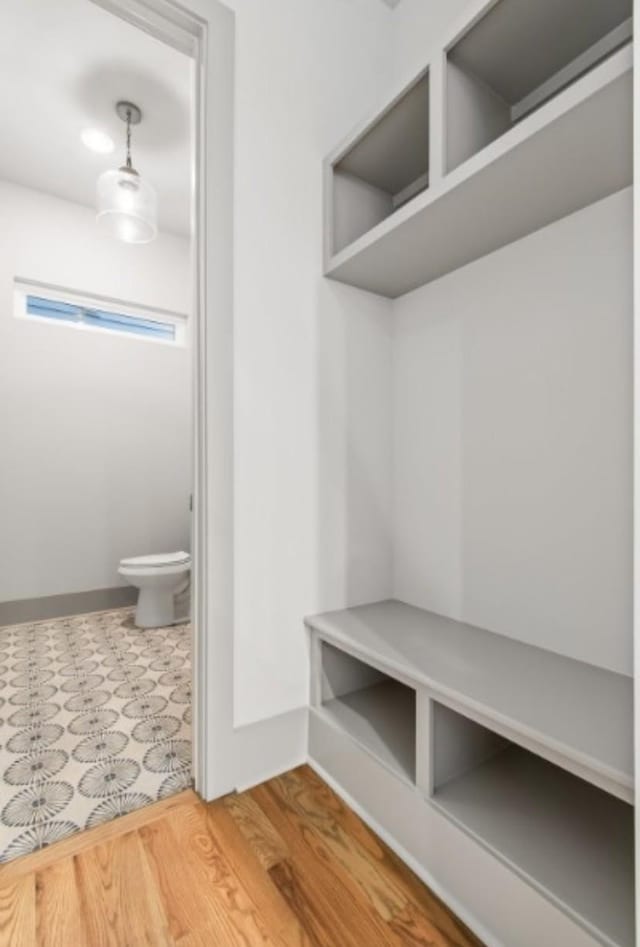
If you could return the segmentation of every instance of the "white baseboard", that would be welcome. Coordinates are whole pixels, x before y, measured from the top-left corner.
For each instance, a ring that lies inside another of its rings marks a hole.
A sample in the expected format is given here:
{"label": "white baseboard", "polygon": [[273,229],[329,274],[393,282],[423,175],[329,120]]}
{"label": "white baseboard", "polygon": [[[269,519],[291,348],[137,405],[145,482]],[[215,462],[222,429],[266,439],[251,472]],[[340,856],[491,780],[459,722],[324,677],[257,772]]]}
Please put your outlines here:
{"label": "white baseboard", "polygon": [[319,763],[310,758],[307,761],[309,765],[369,827],[436,895],[487,947],[508,947],[500,941],[471,915],[460,902],[441,886],[435,878],[366,811]]}
{"label": "white baseboard", "polygon": [[233,784],[238,793],[244,791],[307,762],[308,754],[308,709],[304,707],[251,724],[236,728],[233,733],[233,757],[235,762]]}

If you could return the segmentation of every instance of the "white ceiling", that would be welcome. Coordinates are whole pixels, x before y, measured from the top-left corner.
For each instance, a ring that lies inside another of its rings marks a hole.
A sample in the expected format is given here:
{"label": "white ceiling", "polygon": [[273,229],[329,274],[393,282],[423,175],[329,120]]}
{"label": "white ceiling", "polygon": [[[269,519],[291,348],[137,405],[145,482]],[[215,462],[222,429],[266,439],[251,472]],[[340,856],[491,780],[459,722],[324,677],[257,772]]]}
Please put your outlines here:
{"label": "white ceiling", "polygon": [[[133,164],[158,188],[160,229],[186,235],[189,231],[190,157],[190,113],[191,63],[188,58],[86,0],[0,0],[0,177],[93,207],[96,179],[103,170],[123,164],[125,125],[115,116],[114,105],[120,98],[133,101],[143,110],[143,123],[133,129]],[[110,155],[97,155],[87,150],[79,139],[85,127],[100,127],[113,136],[117,149]]]}

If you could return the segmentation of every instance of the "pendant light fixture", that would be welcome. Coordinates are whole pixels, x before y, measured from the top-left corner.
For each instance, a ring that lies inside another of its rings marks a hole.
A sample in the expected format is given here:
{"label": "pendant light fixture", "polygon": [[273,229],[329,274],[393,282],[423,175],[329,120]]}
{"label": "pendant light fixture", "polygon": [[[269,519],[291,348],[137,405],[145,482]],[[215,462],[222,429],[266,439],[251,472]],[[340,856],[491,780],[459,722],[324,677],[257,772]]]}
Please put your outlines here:
{"label": "pendant light fixture", "polygon": [[97,185],[97,219],[99,226],[110,234],[127,243],[148,243],[157,236],[157,199],[155,190],[149,182],[142,178],[132,164],[131,157],[131,126],[139,124],[143,115],[137,106],[129,102],[121,101],[116,104],[116,113],[126,124],[126,163],[117,170],[108,170],[99,177]]}

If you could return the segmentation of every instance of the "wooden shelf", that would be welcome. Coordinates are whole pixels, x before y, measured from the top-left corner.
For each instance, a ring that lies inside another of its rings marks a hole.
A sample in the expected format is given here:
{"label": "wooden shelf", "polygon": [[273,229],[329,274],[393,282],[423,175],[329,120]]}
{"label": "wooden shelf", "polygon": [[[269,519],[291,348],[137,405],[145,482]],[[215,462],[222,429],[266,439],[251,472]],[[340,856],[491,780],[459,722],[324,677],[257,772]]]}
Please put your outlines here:
{"label": "wooden shelf", "polygon": [[524,750],[511,746],[475,769],[447,783],[434,794],[433,803],[459,826],[560,907],[602,943],[614,947],[634,946],[634,883],[633,810],[631,806]]}
{"label": "wooden shelf", "polygon": [[434,696],[510,740],[525,747],[628,802],[633,800],[633,680],[628,677],[391,600],[307,618],[306,623],[317,637],[407,684],[426,686]]}
{"label": "wooden shelf", "polygon": [[409,688],[393,680],[386,680],[372,686],[330,700],[322,704],[319,712],[345,732],[395,774],[405,781],[415,783],[415,716],[416,710],[415,693]]}
{"label": "wooden shelf", "polygon": [[619,50],[450,173],[430,182],[429,188],[377,224],[373,212],[361,226],[376,224],[343,249],[326,259],[325,274],[332,278],[393,299],[469,263],[632,184],[632,50],[628,47]]}

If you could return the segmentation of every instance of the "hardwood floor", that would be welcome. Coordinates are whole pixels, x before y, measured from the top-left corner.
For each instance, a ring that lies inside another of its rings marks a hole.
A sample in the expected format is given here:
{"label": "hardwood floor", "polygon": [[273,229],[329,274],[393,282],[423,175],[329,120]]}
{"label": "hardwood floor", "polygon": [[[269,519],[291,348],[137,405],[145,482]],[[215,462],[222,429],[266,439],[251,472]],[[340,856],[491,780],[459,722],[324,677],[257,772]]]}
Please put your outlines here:
{"label": "hardwood floor", "polygon": [[478,941],[411,872],[308,767],[302,767],[243,794],[204,805],[191,790],[0,867],[0,947],[229,947],[444,947],[482,947]]}

